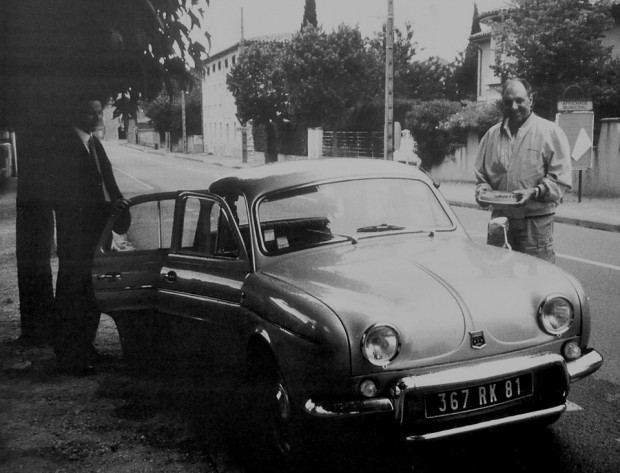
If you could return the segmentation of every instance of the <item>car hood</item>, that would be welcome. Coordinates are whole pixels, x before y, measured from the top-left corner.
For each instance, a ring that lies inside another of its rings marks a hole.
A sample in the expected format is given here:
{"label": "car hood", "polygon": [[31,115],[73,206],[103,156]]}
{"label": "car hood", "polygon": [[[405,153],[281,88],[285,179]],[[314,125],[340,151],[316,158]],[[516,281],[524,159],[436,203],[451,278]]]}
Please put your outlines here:
{"label": "car hood", "polygon": [[[391,367],[401,368],[437,362],[484,356],[519,349],[549,340],[537,325],[537,311],[542,301],[551,294],[562,294],[570,299],[575,308],[579,308],[579,299],[568,277],[557,267],[538,259],[502,249],[476,244],[465,238],[418,236],[387,236],[362,240],[356,245],[335,245],[316,251],[298,252],[279,259],[262,270],[265,275],[282,280],[301,289],[329,306],[342,322],[350,339],[353,368],[361,369],[365,362],[358,357],[360,340],[365,330],[374,323],[390,323],[400,332],[402,345],[400,354]],[[472,348],[470,332],[483,331],[486,343],[484,350]]]}

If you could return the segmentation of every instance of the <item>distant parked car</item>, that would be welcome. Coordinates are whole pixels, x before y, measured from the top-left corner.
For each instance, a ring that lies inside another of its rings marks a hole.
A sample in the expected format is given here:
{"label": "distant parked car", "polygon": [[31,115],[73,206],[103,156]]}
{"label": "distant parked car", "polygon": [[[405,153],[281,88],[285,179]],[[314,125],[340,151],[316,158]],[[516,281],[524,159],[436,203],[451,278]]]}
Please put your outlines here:
{"label": "distant parked car", "polygon": [[474,244],[428,176],[416,167],[371,159],[327,159],[266,165],[238,171],[213,183],[207,191],[184,191],[143,196],[131,199],[131,226],[126,236],[129,251],[114,251],[109,235],[115,220],[110,220],[95,261],[93,279],[101,309],[116,320],[125,356],[134,361],[164,355],[197,366],[208,364],[241,378],[251,394],[248,415],[254,440],[274,458],[288,456],[299,448],[306,419],[318,419],[330,426],[334,420],[365,416],[379,420],[382,428],[413,442],[528,421],[553,422],[564,412],[571,383],[598,370],[603,358],[589,346],[590,318],[585,292],[575,278],[550,263],[505,249]]}
{"label": "distant parked car", "polygon": [[14,174],[13,164],[12,147],[10,140],[10,136],[9,132],[4,130],[0,130],[0,183],[4,182],[4,180],[10,177]]}

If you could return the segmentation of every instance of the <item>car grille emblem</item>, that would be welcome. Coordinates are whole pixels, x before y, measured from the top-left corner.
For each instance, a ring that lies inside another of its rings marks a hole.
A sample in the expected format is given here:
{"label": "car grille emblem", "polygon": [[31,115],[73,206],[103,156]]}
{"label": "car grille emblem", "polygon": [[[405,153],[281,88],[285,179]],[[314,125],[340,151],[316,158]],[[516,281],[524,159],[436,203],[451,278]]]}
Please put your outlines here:
{"label": "car grille emblem", "polygon": [[475,349],[482,349],[486,344],[485,336],[483,331],[476,331],[474,332],[469,332],[470,334],[471,347]]}

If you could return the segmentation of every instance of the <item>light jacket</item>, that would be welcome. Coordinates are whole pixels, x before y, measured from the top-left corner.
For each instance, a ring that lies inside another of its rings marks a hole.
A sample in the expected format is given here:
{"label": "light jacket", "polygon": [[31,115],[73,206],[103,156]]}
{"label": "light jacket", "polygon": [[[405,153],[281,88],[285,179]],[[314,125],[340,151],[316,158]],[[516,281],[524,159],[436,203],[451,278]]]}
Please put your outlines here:
{"label": "light jacket", "polygon": [[542,191],[537,200],[530,200],[522,207],[501,206],[501,210],[507,217],[516,218],[553,214],[566,190],[570,190],[572,181],[570,147],[567,137],[557,124],[531,113],[527,120],[520,126],[515,137],[511,135],[506,119],[490,128],[480,142],[475,163],[475,173],[477,180],[476,192],[482,189],[510,192],[519,189],[533,188],[538,185]]}

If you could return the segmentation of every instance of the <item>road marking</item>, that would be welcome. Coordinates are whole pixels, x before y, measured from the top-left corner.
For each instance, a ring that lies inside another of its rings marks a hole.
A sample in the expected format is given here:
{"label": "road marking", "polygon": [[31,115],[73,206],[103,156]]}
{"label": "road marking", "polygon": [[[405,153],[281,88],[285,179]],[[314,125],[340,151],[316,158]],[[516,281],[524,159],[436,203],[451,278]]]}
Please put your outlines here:
{"label": "road marking", "polygon": [[[599,262],[583,258],[568,255],[560,253],[556,253],[556,256],[561,258],[578,262],[612,270],[620,271],[620,266]],[[478,232],[468,232],[472,238],[486,239],[486,233]]]}
{"label": "road marking", "polygon": [[567,409],[566,410],[567,412],[574,411],[579,411],[584,409],[580,406],[570,401],[567,401],[566,404]]}
{"label": "road marking", "polygon": [[567,255],[558,253],[556,253],[556,256],[566,259],[579,262],[596,266],[617,271],[620,271],[620,266],[613,265],[594,261],[582,258]]}
{"label": "road marking", "polygon": [[116,167],[114,169],[119,172],[121,173],[150,190],[152,191],[156,190],[154,189],[156,188],[148,184],[136,177]]}

